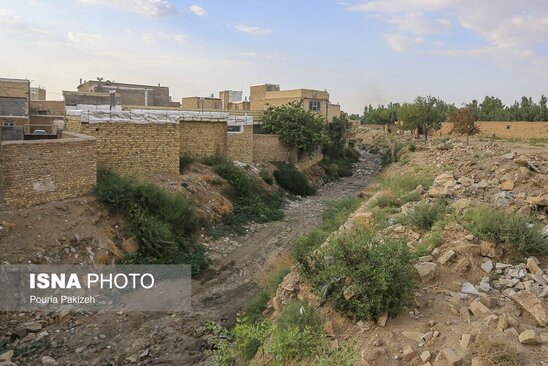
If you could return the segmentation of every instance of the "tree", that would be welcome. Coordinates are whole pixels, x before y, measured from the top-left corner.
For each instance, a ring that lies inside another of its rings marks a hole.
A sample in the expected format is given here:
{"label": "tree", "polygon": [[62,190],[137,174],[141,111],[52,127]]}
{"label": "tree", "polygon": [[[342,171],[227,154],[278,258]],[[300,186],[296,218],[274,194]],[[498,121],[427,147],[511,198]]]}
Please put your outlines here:
{"label": "tree", "polygon": [[342,116],[334,118],[332,122],[327,125],[327,129],[328,141],[325,147],[325,153],[329,156],[335,158],[345,157],[352,128],[352,124],[346,116],[342,115]]}
{"label": "tree", "polygon": [[439,98],[429,96],[423,97],[419,96],[415,98],[414,103],[406,103],[399,108],[399,119],[402,124],[402,128],[409,130],[413,130],[417,129],[423,131],[426,141],[428,138],[428,130],[436,130],[440,128],[442,122],[447,118],[447,113],[456,107],[449,105]]}
{"label": "tree", "polygon": [[320,116],[309,111],[305,111],[301,103],[292,102],[285,105],[277,107],[270,107],[263,113],[263,119],[262,128],[268,133],[278,134],[281,142],[293,150],[296,150],[310,154],[318,147],[326,143],[327,141],[325,120]]}
{"label": "tree", "polygon": [[464,108],[457,109],[449,113],[447,122],[454,124],[450,134],[466,135],[467,146],[469,143],[469,136],[474,135],[480,132],[480,131],[476,123],[476,119],[471,108],[469,107],[462,107]]}

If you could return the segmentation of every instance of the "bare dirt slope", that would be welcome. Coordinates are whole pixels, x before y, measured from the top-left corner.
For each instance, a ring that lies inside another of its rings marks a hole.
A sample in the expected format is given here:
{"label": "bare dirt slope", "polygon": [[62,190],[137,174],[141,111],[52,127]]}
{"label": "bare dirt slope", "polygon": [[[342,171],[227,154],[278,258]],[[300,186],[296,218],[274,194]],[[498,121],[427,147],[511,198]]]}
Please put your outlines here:
{"label": "bare dirt slope", "polygon": [[358,166],[358,172],[355,176],[324,186],[315,196],[290,202],[286,210],[286,219],[278,222],[252,225],[244,237],[224,238],[208,243],[213,262],[210,268],[193,282],[192,313],[141,313],[72,314],[70,321],[60,325],[56,316],[40,314],[2,314],[0,325],[0,340],[5,337],[16,339],[12,334],[16,327],[25,321],[34,321],[39,323],[42,329],[14,342],[9,346],[27,350],[38,344],[39,349],[26,357],[14,357],[13,361],[19,365],[42,365],[42,357],[49,356],[55,359],[59,365],[179,365],[206,364],[206,355],[203,348],[206,336],[204,324],[208,319],[229,325],[241,309],[244,302],[252,297],[257,290],[256,279],[263,273],[270,270],[269,263],[287,252],[289,243],[295,238],[313,230],[319,225],[326,201],[356,196],[369,182],[371,176],[379,169],[378,159],[373,156],[366,156]]}

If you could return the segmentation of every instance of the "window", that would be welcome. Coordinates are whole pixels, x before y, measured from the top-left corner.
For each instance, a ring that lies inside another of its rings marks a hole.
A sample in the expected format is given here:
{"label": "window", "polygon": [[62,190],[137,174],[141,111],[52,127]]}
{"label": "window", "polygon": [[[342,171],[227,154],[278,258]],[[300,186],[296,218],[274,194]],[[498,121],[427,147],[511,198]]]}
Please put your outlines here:
{"label": "window", "polygon": [[227,131],[228,133],[239,134],[243,133],[243,125],[230,125],[228,126],[227,127]]}
{"label": "window", "polygon": [[321,108],[321,102],[319,101],[318,101],[313,100],[309,101],[309,110],[316,112],[320,112]]}
{"label": "window", "polygon": [[3,124],[3,126],[8,126],[12,127],[16,125],[15,124],[14,121],[4,121]]}

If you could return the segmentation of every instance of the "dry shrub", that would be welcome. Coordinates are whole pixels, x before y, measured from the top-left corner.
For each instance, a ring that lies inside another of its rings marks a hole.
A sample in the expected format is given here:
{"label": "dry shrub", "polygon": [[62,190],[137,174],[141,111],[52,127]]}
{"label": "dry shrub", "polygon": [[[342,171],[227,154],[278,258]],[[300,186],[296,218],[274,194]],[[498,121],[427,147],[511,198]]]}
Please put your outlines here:
{"label": "dry shrub", "polygon": [[486,366],[519,366],[520,364],[517,349],[509,344],[501,340],[494,340],[486,337],[482,337],[478,339],[477,345],[478,351],[478,356]]}

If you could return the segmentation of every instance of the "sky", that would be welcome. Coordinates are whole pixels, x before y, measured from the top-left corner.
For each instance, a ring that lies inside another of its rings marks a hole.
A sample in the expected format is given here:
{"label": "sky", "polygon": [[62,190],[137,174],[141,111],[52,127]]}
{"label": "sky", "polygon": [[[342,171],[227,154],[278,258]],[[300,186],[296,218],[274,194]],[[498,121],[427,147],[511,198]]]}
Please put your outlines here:
{"label": "sky", "polygon": [[473,99],[481,100],[487,95],[500,97],[507,104],[525,95],[537,100],[548,91],[548,0],[375,0],[371,1],[311,0],[278,0],[236,1],[190,0],[0,0],[0,77],[32,79],[32,85],[46,87],[49,99],[62,99],[61,90],[75,90],[81,79],[94,81],[97,77],[122,82],[169,86],[174,101],[186,96],[206,96],[224,89],[241,90],[248,96],[250,84],[279,83],[282,89],[302,88],[328,90],[332,103],[340,103],[343,110],[350,113],[361,113],[365,105],[409,101],[418,95],[434,95],[458,106]]}

